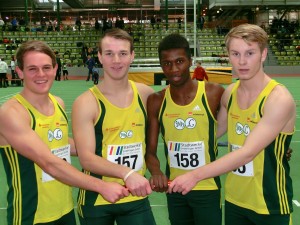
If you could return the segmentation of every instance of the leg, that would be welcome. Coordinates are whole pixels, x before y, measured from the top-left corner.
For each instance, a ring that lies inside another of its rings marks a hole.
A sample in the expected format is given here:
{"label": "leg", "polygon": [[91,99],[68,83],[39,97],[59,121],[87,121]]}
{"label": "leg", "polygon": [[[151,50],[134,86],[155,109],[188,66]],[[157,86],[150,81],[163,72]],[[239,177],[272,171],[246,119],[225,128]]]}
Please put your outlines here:
{"label": "leg", "polygon": [[198,190],[194,191],[191,191],[191,192],[187,194],[189,204],[193,211],[193,216],[195,221],[194,225],[222,225],[222,216],[221,199],[221,195],[220,190]]}
{"label": "leg", "polygon": [[60,81],[61,79],[61,73],[62,72],[58,71],[57,76],[57,81]]}
{"label": "leg", "polygon": [[291,214],[282,215],[278,214],[267,215],[257,214],[255,212],[255,214],[252,218],[255,223],[255,224],[274,225],[292,225],[292,218]]}
{"label": "leg", "polygon": [[114,225],[114,221],[112,218],[112,221],[109,217],[105,218],[93,217],[82,218],[80,215],[79,217],[80,225]]}
{"label": "leg", "polygon": [[251,210],[237,206],[227,201],[225,203],[225,224],[228,225],[262,225],[260,224],[267,225],[291,225],[292,223],[292,219],[291,214],[282,215],[278,214],[264,215],[266,214],[258,214],[255,212]]}
{"label": "leg", "polygon": [[119,214],[116,219],[117,224],[120,225],[127,225],[131,224],[138,225],[156,225],[154,218],[148,198],[140,200],[139,200],[132,202],[122,204],[118,204],[120,208],[118,212]]}
{"label": "leg", "polygon": [[0,73],[0,86],[1,88],[4,87],[5,81],[3,77],[3,73]]}
{"label": "leg", "polygon": [[16,79],[15,72],[14,70],[11,70],[11,76],[12,80],[11,81],[11,85],[16,84],[16,80],[14,79]]}
{"label": "leg", "polygon": [[2,81],[3,80],[1,76],[1,73],[0,75],[0,88],[4,87],[3,86]]}
{"label": "leg", "polygon": [[167,194],[167,202],[168,206],[169,218],[171,225],[183,225],[181,224],[188,225],[195,225],[193,214],[191,207],[189,205],[187,195],[183,196],[182,194],[178,193],[173,193],[171,194]]}
{"label": "leg", "polygon": [[8,79],[6,73],[5,75],[5,80],[4,78],[5,82],[5,86],[3,87],[8,87],[9,85]]}
{"label": "leg", "polygon": [[74,210],[71,211],[63,216],[59,219],[51,222],[45,223],[39,223],[35,225],[58,225],[56,224],[63,225],[76,225],[76,222]]}
{"label": "leg", "polygon": [[225,225],[255,225],[255,223],[251,222],[249,218],[250,214],[247,213],[249,213],[248,210],[245,209],[237,206],[227,201],[225,201]]}
{"label": "leg", "polygon": [[90,79],[90,77],[92,73],[92,72],[89,68],[87,80],[85,81],[89,81]]}
{"label": "leg", "polygon": [[119,210],[119,205],[121,204],[108,204],[108,205],[88,206],[87,207],[83,206],[80,207],[82,212],[77,214],[80,222],[80,225],[114,225],[115,223],[116,215],[115,215]]}

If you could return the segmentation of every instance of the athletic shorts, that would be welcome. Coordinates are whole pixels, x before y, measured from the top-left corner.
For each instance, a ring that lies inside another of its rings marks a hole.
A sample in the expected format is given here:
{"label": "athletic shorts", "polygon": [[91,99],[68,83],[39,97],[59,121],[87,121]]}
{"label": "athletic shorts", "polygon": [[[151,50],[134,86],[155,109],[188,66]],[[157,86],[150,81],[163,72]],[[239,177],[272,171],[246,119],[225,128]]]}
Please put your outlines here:
{"label": "athletic shorts", "polygon": [[169,219],[172,225],[222,225],[222,220],[221,197],[220,190],[196,190],[192,191],[185,195],[178,193],[167,194],[167,198],[169,215]]}
{"label": "athletic shorts", "polygon": [[93,208],[93,215],[84,215],[84,218],[79,215],[80,225],[112,225],[116,222],[117,225],[156,225],[154,218],[148,198],[144,199],[126,203],[95,206]]}
{"label": "athletic shorts", "polygon": [[70,211],[70,212],[59,219],[52,222],[44,223],[39,223],[34,225],[76,225],[76,222],[74,210]]}
{"label": "athletic shorts", "polygon": [[258,214],[251,210],[244,208],[238,206],[227,201],[225,201],[225,225],[292,225],[292,218],[291,214],[282,215],[280,214],[270,214],[272,215]]}

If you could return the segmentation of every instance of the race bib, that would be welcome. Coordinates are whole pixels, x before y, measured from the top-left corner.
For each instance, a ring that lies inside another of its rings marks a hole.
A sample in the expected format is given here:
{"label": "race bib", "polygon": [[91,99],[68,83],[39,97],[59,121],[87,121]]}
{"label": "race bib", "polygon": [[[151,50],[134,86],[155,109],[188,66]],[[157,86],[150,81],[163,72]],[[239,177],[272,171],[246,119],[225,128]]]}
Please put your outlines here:
{"label": "race bib", "polygon": [[[53,154],[58,157],[62,159],[71,164],[70,149],[70,145],[66,145],[55,149],[51,149],[52,154]],[[52,176],[43,171],[42,172],[42,182],[47,182],[55,180]]]}
{"label": "race bib", "polygon": [[108,145],[107,150],[107,160],[108,160],[113,163],[126,166],[136,171],[139,171],[143,166],[143,152],[142,143],[131,143],[133,144],[117,145]]}
{"label": "race bib", "polygon": [[[252,161],[248,163],[247,164],[242,166],[237,169],[232,171],[232,173],[233,173],[239,176],[246,176],[250,177],[254,176],[254,172],[253,161]],[[242,147],[237,145],[231,144],[231,151],[233,151],[237,150]]]}
{"label": "race bib", "polygon": [[170,162],[170,167],[175,168],[186,170],[192,170],[201,166],[205,165],[205,148],[204,143],[203,141],[197,142],[177,142],[169,141],[168,144],[168,154]]}

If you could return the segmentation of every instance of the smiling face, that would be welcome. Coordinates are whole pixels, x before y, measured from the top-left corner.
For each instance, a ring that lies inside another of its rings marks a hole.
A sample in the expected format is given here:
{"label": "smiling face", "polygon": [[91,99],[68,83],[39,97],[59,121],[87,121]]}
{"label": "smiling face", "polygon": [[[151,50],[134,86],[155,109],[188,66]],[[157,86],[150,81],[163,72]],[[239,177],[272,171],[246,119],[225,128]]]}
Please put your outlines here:
{"label": "smiling face", "polygon": [[54,68],[53,66],[51,57],[43,53],[35,51],[29,51],[24,54],[23,61],[23,71],[17,66],[16,70],[19,75],[21,79],[24,79],[24,85],[28,91],[39,94],[48,93],[53,83],[56,74],[57,64]]}
{"label": "smiling face", "polygon": [[247,80],[253,78],[257,74],[263,74],[263,62],[265,61],[267,54],[267,50],[266,48],[261,51],[261,50],[257,42],[246,42],[240,38],[232,38],[230,41],[228,51],[229,49],[229,59],[232,65],[233,69],[240,80]]}
{"label": "smiling face", "polygon": [[192,63],[192,61],[186,54],[186,53],[185,49],[181,48],[177,48],[175,49],[163,50],[161,53],[160,63],[165,76],[166,76],[169,81],[170,85],[177,86],[179,86],[183,84],[189,79],[191,79],[189,70]]}
{"label": "smiling face", "polygon": [[100,61],[103,66],[104,74],[104,76],[108,77],[112,79],[123,79],[125,76],[127,80],[127,77],[128,71],[131,64],[134,58],[134,52],[130,50],[130,42],[126,40],[121,39],[117,39],[112,37],[107,36],[102,39],[101,46],[101,52],[98,52],[98,56]]}

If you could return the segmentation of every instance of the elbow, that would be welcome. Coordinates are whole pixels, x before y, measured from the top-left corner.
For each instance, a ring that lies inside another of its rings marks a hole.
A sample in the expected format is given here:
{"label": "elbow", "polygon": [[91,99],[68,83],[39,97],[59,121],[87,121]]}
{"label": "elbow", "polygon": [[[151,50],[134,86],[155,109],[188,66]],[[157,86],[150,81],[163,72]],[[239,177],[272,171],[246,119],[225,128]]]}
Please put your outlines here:
{"label": "elbow", "polygon": [[92,171],[93,169],[93,162],[92,164],[93,160],[90,158],[84,157],[80,156],[79,158],[78,156],[80,164],[83,169],[88,171]]}
{"label": "elbow", "polygon": [[241,161],[240,159],[239,163],[238,167],[243,166],[247,164],[255,159],[256,155],[249,151],[246,151],[241,149],[242,152],[243,150],[243,154],[244,153],[242,157],[240,157]]}
{"label": "elbow", "polygon": [[[57,178],[59,176],[59,172],[58,170],[59,166],[58,163],[57,163],[53,161],[52,162],[46,161],[48,162],[45,162],[40,165],[39,165],[42,170],[46,173],[50,175],[55,178]],[[63,159],[59,159],[57,160],[61,160]]]}

